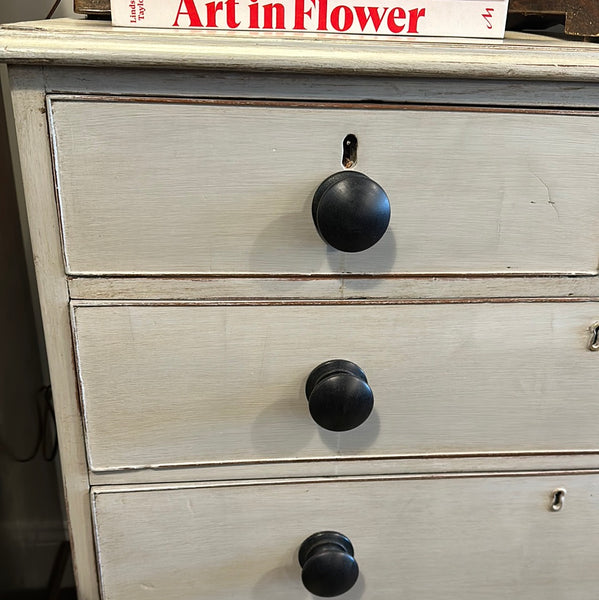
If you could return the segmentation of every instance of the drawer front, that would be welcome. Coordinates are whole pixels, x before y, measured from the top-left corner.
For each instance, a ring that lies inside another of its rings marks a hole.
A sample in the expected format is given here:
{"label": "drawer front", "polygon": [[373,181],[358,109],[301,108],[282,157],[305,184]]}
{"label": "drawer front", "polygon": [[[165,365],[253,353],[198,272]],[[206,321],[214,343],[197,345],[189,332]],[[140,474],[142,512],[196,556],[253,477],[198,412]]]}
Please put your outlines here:
{"label": "drawer front", "polygon": [[[301,542],[315,532],[334,530],[350,538],[361,574],[354,587],[339,598],[346,600],[394,600],[401,598],[412,600],[504,600],[511,597],[529,600],[596,600],[599,579],[596,566],[599,560],[599,479],[595,476],[552,476],[467,479],[286,482],[276,485],[236,485],[217,487],[112,492],[99,490],[93,494],[98,552],[104,600],[240,600],[282,598],[307,600],[314,597],[302,587],[298,553]],[[551,510],[554,489],[567,490],[561,511]]]}
{"label": "drawer front", "polygon": [[[309,105],[223,104],[195,101],[54,97],[49,104],[67,271],[72,274],[331,274],[354,273],[395,274],[424,273],[597,273],[599,238],[599,150],[595,142],[599,135],[599,118],[588,113],[426,108]],[[334,250],[320,239],[312,220],[312,198],[321,181],[342,169],[342,144],[349,133],[357,137],[357,169],[381,184],[391,200],[391,222],[383,238],[370,249],[352,254]]]}
{"label": "drawer front", "polygon": [[[599,354],[589,351],[590,327],[599,317],[599,307],[593,302],[522,303],[285,305],[251,304],[96,305],[76,304],[73,308],[77,357],[90,466],[97,471],[131,467],[257,462],[295,459],[500,452],[589,451],[599,449],[599,405],[592,391],[598,367]],[[339,433],[321,428],[311,418],[304,385],[313,368],[332,359],[348,359],[363,369],[374,394],[374,411],[360,427]]]}

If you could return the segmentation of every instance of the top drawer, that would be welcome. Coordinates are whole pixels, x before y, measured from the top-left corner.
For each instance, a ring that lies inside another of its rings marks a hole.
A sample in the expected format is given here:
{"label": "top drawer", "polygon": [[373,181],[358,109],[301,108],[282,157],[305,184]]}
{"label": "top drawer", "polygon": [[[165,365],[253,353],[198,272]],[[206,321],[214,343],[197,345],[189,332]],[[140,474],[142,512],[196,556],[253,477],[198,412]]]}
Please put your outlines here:
{"label": "top drawer", "polygon": [[[599,240],[599,119],[592,113],[428,107],[228,102],[160,99],[52,96],[49,104],[67,272],[71,274],[267,274],[290,275],[336,274],[597,273]],[[357,137],[357,169],[381,184],[391,200],[391,221],[385,236],[369,250],[346,254],[328,247],[318,236],[312,217],[312,198],[321,181],[342,169],[342,145],[349,133]]]}

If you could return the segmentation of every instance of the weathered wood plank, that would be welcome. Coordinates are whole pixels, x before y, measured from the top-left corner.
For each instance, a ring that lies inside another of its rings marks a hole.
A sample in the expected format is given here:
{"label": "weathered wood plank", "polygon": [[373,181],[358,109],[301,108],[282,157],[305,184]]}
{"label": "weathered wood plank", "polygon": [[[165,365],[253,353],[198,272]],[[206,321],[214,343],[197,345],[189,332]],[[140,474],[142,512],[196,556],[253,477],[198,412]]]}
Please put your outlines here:
{"label": "weathered wood plank", "polygon": [[582,474],[599,472],[599,452],[576,452],[572,453],[527,453],[466,455],[462,454],[446,455],[406,456],[355,458],[349,461],[340,456],[332,460],[322,459],[276,461],[265,461],[255,464],[242,463],[238,464],[223,463],[213,466],[155,469],[136,469],[90,473],[91,485],[177,483],[195,481],[201,482],[259,478],[375,476],[406,475],[415,474],[437,476],[446,473],[468,473],[473,475],[484,473],[529,472],[567,471]]}
{"label": "weathered wood plank", "polygon": [[[259,598],[287,598],[294,600],[314,598],[303,588],[297,554],[302,541],[315,532],[337,530],[350,537],[361,574],[354,588],[342,596],[348,600],[364,598],[426,600],[439,597],[448,600],[504,600],[511,597],[533,600],[596,600],[598,582],[599,537],[599,477],[554,475],[534,477],[391,479],[259,482],[211,486],[172,486],[161,489],[144,488],[96,489],[93,498],[104,600],[249,600]],[[550,511],[554,489],[560,488],[567,491],[561,512]]]}
{"label": "weathered wood plank", "polygon": [[110,23],[98,21],[81,22],[67,19],[0,26],[0,62],[54,65],[75,65],[196,69],[249,72],[308,73],[358,75],[417,77],[461,77],[478,79],[580,81],[599,81],[599,46],[589,43],[571,42],[533,35],[508,33],[504,40],[489,43],[459,40],[430,42],[402,40],[398,42],[347,39],[340,36],[324,44],[321,40],[267,35],[258,37],[232,33],[194,32],[183,36],[179,31],[113,28]]}
{"label": "weathered wood plank", "polygon": [[[598,113],[584,112],[397,106],[235,102],[124,98],[52,97],[50,105],[67,272],[80,275],[123,275],[194,274],[255,275],[498,273],[597,273],[599,238],[599,177],[594,167],[599,159],[593,140],[599,136]],[[391,198],[391,222],[385,237],[369,251],[347,254],[330,249],[318,236],[311,214],[312,195],[323,180],[341,169],[342,142],[349,132],[358,137],[357,169],[378,182]]]}
{"label": "weathered wood plank", "polygon": [[[128,304],[74,303],[74,320],[78,365],[91,469],[101,471],[128,468],[252,463],[296,459],[501,452],[599,451],[596,428],[599,408],[588,388],[597,368],[598,353],[589,351],[590,326],[599,319],[599,305],[593,302],[554,302],[470,304],[283,304],[268,301],[255,303]],[[375,411],[365,423],[353,431],[337,433],[319,428],[310,417],[304,387],[309,373],[320,363],[337,358],[351,360],[364,369],[375,396]]]}
{"label": "weathered wood plank", "polygon": [[19,145],[21,173],[27,204],[27,214],[39,294],[60,447],[60,458],[69,522],[69,529],[80,600],[98,600],[98,595],[95,556],[92,539],[88,470],[82,433],[82,427],[77,386],[73,373],[74,358],[68,304],[68,289],[64,275],[59,226],[56,216],[56,209],[42,69],[10,68],[9,72],[14,113]]}
{"label": "weathered wood plank", "polygon": [[515,299],[540,298],[599,298],[599,276],[581,277],[569,277],[402,277],[377,279],[376,284],[371,277],[291,278],[230,278],[166,278],[162,277],[112,278],[71,277],[68,281],[71,299],[110,300],[172,300],[241,299],[270,298],[275,299],[351,300],[366,299],[427,299],[440,301],[463,298],[480,299],[506,298]]}

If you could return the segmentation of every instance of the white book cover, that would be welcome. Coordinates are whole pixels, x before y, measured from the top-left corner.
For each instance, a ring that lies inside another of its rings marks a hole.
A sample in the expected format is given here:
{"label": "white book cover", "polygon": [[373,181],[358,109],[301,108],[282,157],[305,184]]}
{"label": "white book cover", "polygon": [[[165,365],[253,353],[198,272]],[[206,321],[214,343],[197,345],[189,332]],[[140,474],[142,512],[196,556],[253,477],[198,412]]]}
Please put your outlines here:
{"label": "white book cover", "polygon": [[111,0],[112,22],[118,26],[182,29],[281,32],[296,33],[362,35],[427,37],[432,36],[488,38],[503,38],[507,16],[508,0]]}

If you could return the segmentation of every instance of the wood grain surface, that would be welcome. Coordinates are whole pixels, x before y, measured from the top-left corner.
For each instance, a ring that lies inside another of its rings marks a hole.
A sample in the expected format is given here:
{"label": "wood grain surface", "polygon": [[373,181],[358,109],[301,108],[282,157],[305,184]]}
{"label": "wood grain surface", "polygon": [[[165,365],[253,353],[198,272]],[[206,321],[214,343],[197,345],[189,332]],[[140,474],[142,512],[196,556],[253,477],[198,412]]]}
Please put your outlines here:
{"label": "wood grain surface", "polygon": [[576,82],[599,80],[599,51],[596,44],[570,41],[547,36],[508,32],[504,40],[495,41],[467,40],[390,41],[372,39],[360,40],[359,44],[350,36],[337,36],[324,43],[321,38],[286,37],[269,34],[256,36],[233,32],[186,32],[113,27],[110,22],[93,20],[57,19],[0,26],[0,61],[16,64],[42,64],[48,66],[116,66],[132,68],[147,67],[183,70],[198,69],[249,74],[257,71],[284,74],[296,73],[343,74],[352,78],[358,75],[448,78]]}
{"label": "wood grain surface", "polygon": [[[227,463],[257,463],[272,460],[464,453],[599,450],[596,424],[599,414],[592,390],[599,353],[589,351],[590,327],[599,317],[599,306],[591,302],[502,303],[413,305],[388,304],[263,304],[199,304],[74,306],[76,349],[90,465],[93,470]],[[321,429],[311,420],[303,387],[312,368],[335,357],[354,361],[365,371],[375,396],[375,411],[363,425],[350,432],[336,433]]]}
{"label": "wood grain surface", "polygon": [[[599,177],[594,167],[599,158],[592,140],[599,134],[599,120],[595,113],[391,107],[308,104],[303,105],[145,101],[58,98],[50,104],[67,269],[70,274],[263,274],[556,273],[597,273],[599,236]],[[334,251],[319,238],[310,213],[315,188],[328,176],[341,170],[342,142],[349,132],[358,137],[357,169],[381,184],[391,200],[391,225],[382,240],[368,251],[350,254]]]}
{"label": "wood grain surface", "polygon": [[60,449],[60,460],[68,519],[68,524],[75,575],[80,600],[99,600],[95,556],[92,541],[88,469],[84,443],[77,386],[73,371],[74,358],[68,301],[68,291],[61,254],[60,228],[56,215],[55,193],[46,115],[43,76],[41,69],[9,69],[11,95],[18,139],[19,163],[27,206],[26,214],[28,221],[51,381]]}
{"label": "wood grain surface", "polygon": [[[104,600],[261,600],[275,598],[306,600],[313,598],[302,586],[297,554],[301,542],[314,532],[337,529],[351,538],[361,573],[355,587],[340,598],[344,600],[430,600],[437,597],[449,600],[504,600],[511,597],[533,600],[595,600],[599,576],[595,567],[599,559],[598,535],[599,483],[597,475],[466,479],[333,481],[315,482],[304,481],[210,487],[194,486],[157,490],[97,489],[93,495],[98,548]],[[563,487],[568,491],[561,512],[551,512],[552,491]]]}
{"label": "wood grain surface", "polygon": [[[120,29],[98,21],[59,20],[0,26],[0,61],[9,63],[23,178],[55,403],[79,600],[194,600],[305,599],[295,555],[302,539],[320,529],[340,529],[354,540],[362,577],[346,600],[482,600],[596,600],[598,410],[593,392],[599,354],[588,350],[592,324],[599,320],[597,284],[599,211],[597,162],[599,47],[518,33],[499,43],[334,41]],[[358,167],[392,194],[393,225],[381,245],[365,255],[348,257],[326,249],[311,223],[310,200],[318,183],[340,167],[342,141],[349,132],[359,137]],[[323,431],[310,419],[303,388],[311,368],[332,357],[354,360],[365,370],[375,394],[375,412],[361,428],[341,435]],[[553,489],[567,488],[566,507],[558,513],[548,510]]]}

